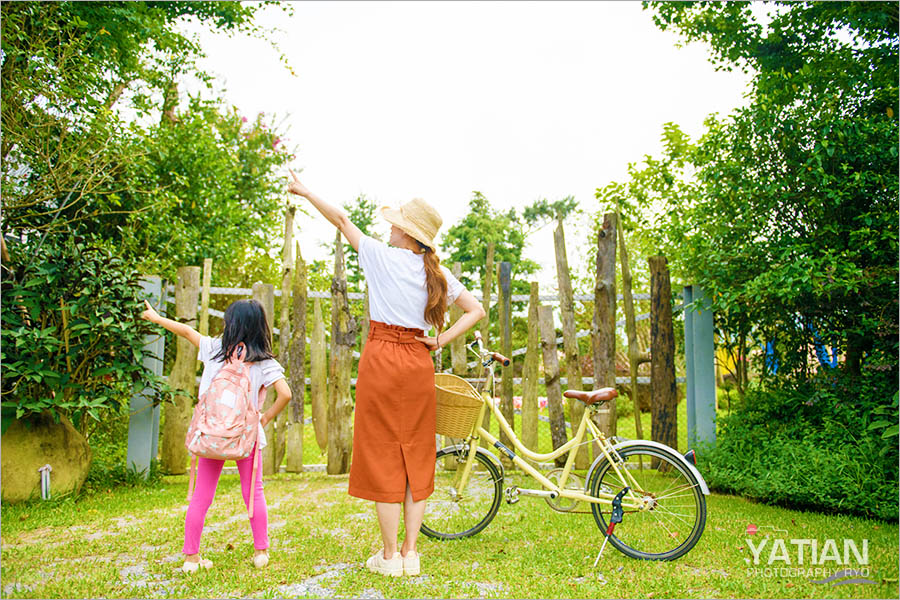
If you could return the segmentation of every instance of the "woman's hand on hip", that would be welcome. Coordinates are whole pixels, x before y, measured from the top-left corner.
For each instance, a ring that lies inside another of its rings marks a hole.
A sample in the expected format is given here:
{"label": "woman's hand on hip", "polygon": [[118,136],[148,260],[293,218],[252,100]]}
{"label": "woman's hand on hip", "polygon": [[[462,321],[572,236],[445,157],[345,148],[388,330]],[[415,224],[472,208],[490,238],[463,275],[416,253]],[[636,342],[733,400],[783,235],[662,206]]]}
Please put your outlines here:
{"label": "woman's hand on hip", "polygon": [[425,344],[430,353],[441,349],[443,347],[438,344],[438,340],[434,337],[430,336],[415,336],[414,339]]}

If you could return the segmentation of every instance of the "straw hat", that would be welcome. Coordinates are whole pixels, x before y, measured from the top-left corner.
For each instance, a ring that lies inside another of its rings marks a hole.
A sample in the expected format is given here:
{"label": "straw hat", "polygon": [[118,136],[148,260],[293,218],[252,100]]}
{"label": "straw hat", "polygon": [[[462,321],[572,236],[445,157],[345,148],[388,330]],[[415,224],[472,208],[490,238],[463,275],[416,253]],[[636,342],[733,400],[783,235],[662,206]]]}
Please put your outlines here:
{"label": "straw hat", "polygon": [[398,208],[382,207],[381,212],[383,217],[390,223],[397,226],[406,233],[432,250],[436,250],[434,238],[442,224],[442,219],[435,209],[420,198],[415,198]]}

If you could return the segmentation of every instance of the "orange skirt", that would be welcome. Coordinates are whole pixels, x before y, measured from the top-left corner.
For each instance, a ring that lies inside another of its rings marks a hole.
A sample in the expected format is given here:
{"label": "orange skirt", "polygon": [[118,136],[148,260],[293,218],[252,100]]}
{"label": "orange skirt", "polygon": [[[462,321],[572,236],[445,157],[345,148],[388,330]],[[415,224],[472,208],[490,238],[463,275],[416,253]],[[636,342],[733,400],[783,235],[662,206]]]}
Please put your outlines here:
{"label": "orange skirt", "polygon": [[408,328],[371,321],[368,337],[359,364],[356,392],[353,443],[348,492],[353,496],[373,501],[395,503],[403,502],[408,483],[414,501],[424,500],[433,493],[436,449],[435,436],[435,403],[434,364],[426,346],[413,338],[423,334],[422,330]]}

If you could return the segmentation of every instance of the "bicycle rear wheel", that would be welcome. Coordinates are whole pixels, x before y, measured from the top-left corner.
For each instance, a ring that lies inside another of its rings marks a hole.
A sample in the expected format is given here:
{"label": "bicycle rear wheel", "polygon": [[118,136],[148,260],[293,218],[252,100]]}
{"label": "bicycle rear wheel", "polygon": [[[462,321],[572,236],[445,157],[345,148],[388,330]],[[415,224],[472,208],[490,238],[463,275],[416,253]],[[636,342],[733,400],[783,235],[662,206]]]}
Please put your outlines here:
{"label": "bicycle rear wheel", "polygon": [[[696,478],[672,452],[649,446],[633,446],[618,452],[625,463],[617,467],[627,470],[637,482],[634,491],[650,503],[651,508],[642,511],[625,509],[623,521],[618,524],[608,542],[627,556],[645,560],[674,560],[691,550],[699,540],[705,526],[706,514],[706,501]],[[623,483],[608,461],[604,461],[595,470],[590,479],[588,489],[593,496],[603,492],[615,495],[623,489]],[[612,508],[607,504],[591,504],[592,513],[601,531],[607,531]]]}
{"label": "bicycle rear wheel", "polygon": [[427,536],[438,539],[457,539],[474,535],[486,527],[497,513],[501,501],[502,475],[496,465],[488,458],[479,452],[475,454],[465,489],[458,489],[460,475],[469,454],[469,447],[453,447],[439,450],[436,456],[435,479],[435,491],[427,500],[421,532]]}

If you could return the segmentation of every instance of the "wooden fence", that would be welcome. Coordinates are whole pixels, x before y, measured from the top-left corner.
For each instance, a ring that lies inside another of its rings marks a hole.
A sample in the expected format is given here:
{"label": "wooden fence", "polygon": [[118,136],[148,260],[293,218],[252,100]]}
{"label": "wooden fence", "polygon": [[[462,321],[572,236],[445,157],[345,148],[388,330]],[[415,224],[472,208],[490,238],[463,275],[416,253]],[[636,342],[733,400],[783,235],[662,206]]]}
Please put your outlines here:
{"label": "wooden fence", "polygon": [[[493,244],[488,246],[488,262],[481,292],[474,292],[486,308],[497,306],[499,317],[499,339],[491,340],[487,317],[480,326],[484,341],[513,359],[524,354],[523,378],[513,377],[513,366],[501,368],[499,375],[500,411],[513,424],[513,385],[522,385],[522,431],[517,433],[530,448],[537,445],[537,387],[546,384],[554,448],[567,441],[563,413],[574,423],[581,419],[580,405],[572,400],[565,411],[561,387],[576,388],[629,384],[635,412],[639,416],[639,384],[650,383],[653,439],[676,447],[677,438],[672,299],[665,257],[650,258],[651,293],[632,295],[630,271],[623,233],[616,227],[617,215],[607,214],[598,233],[594,294],[574,296],[570,282],[562,220],[558,222],[554,235],[559,295],[538,295],[538,282],[531,281],[529,295],[512,295],[512,272],[507,261],[493,267]],[[298,245],[292,241],[293,209],[286,211],[281,287],[257,282],[252,288],[211,287],[212,260],[206,259],[201,267],[178,268],[177,282],[163,290],[157,277],[148,281],[148,297],[163,311],[174,301],[176,318],[208,333],[210,317],[222,318],[223,312],[210,308],[210,295],[254,297],[263,304],[275,339],[278,359],[287,369],[294,397],[289,408],[265,429],[269,443],[263,455],[264,474],[274,473],[283,463],[289,472],[303,471],[304,395],[309,385],[311,418],[317,444],[327,451],[327,472],[347,473],[351,455],[353,361],[358,358],[368,330],[368,301],[365,293],[348,293],[341,236],[336,234],[334,275],[330,291],[308,291],[307,271]],[[168,473],[184,473],[188,461],[183,441],[198,380],[196,350],[189,344],[179,343],[169,383],[184,392],[174,405],[166,405],[161,452],[161,468]],[[140,470],[156,455],[152,415],[149,426],[143,419],[132,420],[137,433],[129,436],[129,465]],[[528,343],[524,348],[511,348],[512,304],[528,302]],[[468,376],[476,363],[466,361],[464,341],[460,338],[449,345],[451,371],[478,385],[479,380]],[[615,377],[615,330],[625,326],[631,377]],[[590,329],[575,331],[575,302],[594,304]],[[608,435],[616,435],[615,402],[597,413],[597,425]],[[641,353],[636,341],[635,322],[651,319],[651,348]],[[577,340],[590,336],[592,374],[582,374]],[[617,294],[615,273],[617,240],[624,284],[623,294]],[[634,300],[651,300],[650,313],[634,315]],[[577,458],[576,467],[587,468],[592,450],[585,446]],[[361,320],[350,316],[350,301],[365,303]],[[637,366],[643,362],[651,362],[651,378],[637,378]],[[330,329],[322,312],[321,299],[331,299]],[[706,347],[704,333],[692,338],[692,351]],[[562,335],[557,337],[552,304],[558,305]],[[626,318],[616,321],[616,300],[623,300]],[[281,300],[277,328],[274,321],[276,296]],[[692,354],[690,363],[705,363],[705,356]],[[133,400],[133,407],[147,406],[147,397]],[[310,300],[312,304],[311,331],[306,331]],[[688,426],[696,426],[694,414],[689,410]],[[154,343],[153,354],[161,357],[158,339]],[[558,345],[563,345],[563,361],[558,361]],[[645,437],[637,418],[637,437]],[[689,401],[696,387],[688,383]],[[451,306],[451,321],[459,316]],[[541,362],[546,376],[538,377]],[[305,374],[309,346],[309,375]],[[266,409],[273,400],[271,392],[266,401]],[[461,272],[458,263],[451,270]]]}

